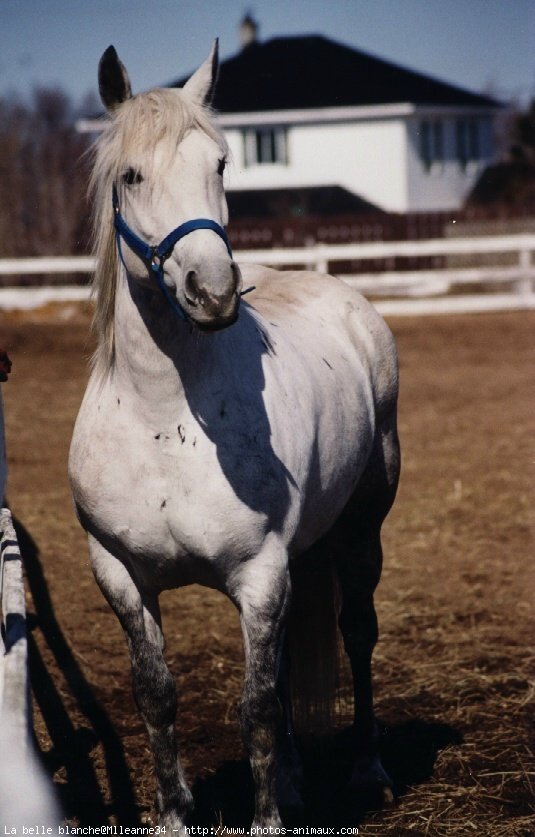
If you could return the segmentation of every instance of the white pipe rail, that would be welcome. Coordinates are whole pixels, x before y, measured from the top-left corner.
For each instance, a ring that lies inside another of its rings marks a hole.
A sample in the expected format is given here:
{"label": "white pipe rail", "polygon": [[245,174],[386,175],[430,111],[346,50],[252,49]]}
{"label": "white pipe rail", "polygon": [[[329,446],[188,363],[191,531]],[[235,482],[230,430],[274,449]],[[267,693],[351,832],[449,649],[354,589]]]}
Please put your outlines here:
{"label": "white pipe rail", "polygon": [[[385,259],[399,257],[425,257],[445,255],[513,253],[519,253],[519,262],[530,261],[529,254],[535,250],[535,234],[524,233],[511,235],[484,236],[465,238],[447,238],[407,241],[380,241],[332,245],[319,243],[308,247],[243,250],[235,252],[239,262],[263,264],[275,266],[314,263],[315,269],[334,261]],[[67,257],[47,257],[0,259],[0,275],[19,275],[49,273],[80,273],[93,272],[96,260],[90,256],[71,256]]]}
{"label": "white pipe rail", "polygon": [[446,255],[511,253],[528,254],[535,249],[535,234],[516,234],[514,235],[486,236],[452,239],[435,239],[391,242],[379,241],[332,245],[318,244],[305,248],[289,248],[240,251],[240,261],[245,262],[252,262],[277,266],[289,264],[302,264],[306,262],[313,262],[316,269],[324,272],[323,267],[333,261],[384,259],[399,257],[425,257]]}
{"label": "white pipe rail", "polygon": [[29,730],[29,704],[25,597],[21,556],[16,535],[9,510],[3,507],[0,511],[0,586],[3,638],[0,644],[0,731],[9,717],[9,734],[18,744],[22,750],[26,750]]}
{"label": "white pipe rail", "polygon": [[10,827],[3,833],[30,833],[37,823],[43,829],[42,833],[57,834],[62,818],[50,780],[44,773],[36,757],[30,738],[31,726],[30,686],[29,680],[25,596],[22,560],[10,511],[3,507],[0,511],[0,591],[3,635],[0,646],[0,808],[2,823]]}
{"label": "white pipe rail", "polygon": [[[336,262],[343,261],[447,256],[517,254],[517,265],[484,267],[425,269],[414,271],[389,271],[351,276],[342,275],[343,279],[366,295],[377,297],[393,297],[406,296],[410,299],[376,303],[378,308],[386,313],[411,313],[411,305],[415,313],[441,313],[447,311],[477,310],[477,299],[482,298],[482,310],[501,310],[535,308],[535,265],[532,261],[535,244],[534,233],[463,238],[386,242],[381,241],[332,245],[318,244],[303,248],[282,248],[236,251],[235,256],[239,264],[253,263],[276,267],[293,267],[302,266],[321,272],[336,272]],[[88,256],[78,257],[50,257],[0,260],[0,275],[79,273],[93,272],[96,260]],[[0,288],[0,308],[28,308],[54,300],[88,299],[89,291],[84,287],[71,288],[50,286],[37,288]],[[511,286],[511,293],[479,293],[471,296],[462,294],[441,299],[413,300],[409,297],[434,297],[448,293],[452,285],[474,284],[484,290],[498,283]]]}
{"label": "white pipe rail", "polygon": [[37,257],[0,259],[0,275],[24,275],[47,274],[76,273],[90,273],[94,271],[96,262],[92,256],[68,256],[66,257]]}

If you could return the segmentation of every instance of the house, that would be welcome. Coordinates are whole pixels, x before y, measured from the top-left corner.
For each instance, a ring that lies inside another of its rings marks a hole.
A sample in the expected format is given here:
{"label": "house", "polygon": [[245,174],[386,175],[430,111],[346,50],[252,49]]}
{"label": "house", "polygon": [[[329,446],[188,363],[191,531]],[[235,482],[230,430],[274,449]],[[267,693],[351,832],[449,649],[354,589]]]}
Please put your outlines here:
{"label": "house", "polygon": [[[225,180],[232,218],[292,215],[351,213],[375,211],[397,213],[458,211],[488,163],[494,162],[494,123],[504,105],[487,96],[474,93],[410,70],[319,35],[280,37],[261,42],[256,24],[248,15],[241,24],[241,50],[221,63],[213,106],[230,148],[231,163]],[[82,120],[78,130],[100,130],[95,120]],[[181,87],[188,75],[168,85]]]}
{"label": "house", "polygon": [[[493,124],[502,106],[490,97],[471,92],[401,67],[319,35],[275,38],[260,42],[255,22],[249,16],[242,22],[242,48],[237,54],[221,63],[214,105],[230,148],[232,161],[226,186],[233,206],[250,203],[254,192],[258,207],[269,206],[269,196],[277,194],[279,206],[285,192],[306,202],[314,201],[309,192],[316,193],[316,204],[334,190],[345,191],[345,205],[353,198],[364,206],[397,213],[459,210],[483,169],[494,159]],[[187,77],[174,82],[171,86],[182,86]]]}

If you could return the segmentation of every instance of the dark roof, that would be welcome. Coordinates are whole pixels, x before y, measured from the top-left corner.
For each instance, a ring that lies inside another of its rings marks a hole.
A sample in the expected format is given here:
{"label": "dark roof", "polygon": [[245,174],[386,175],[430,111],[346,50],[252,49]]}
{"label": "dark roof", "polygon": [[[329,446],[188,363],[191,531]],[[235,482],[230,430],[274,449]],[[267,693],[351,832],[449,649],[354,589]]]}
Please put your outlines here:
{"label": "dark roof", "polygon": [[[501,104],[490,97],[474,93],[410,70],[336,42],[322,36],[299,36],[295,37],[278,37],[265,42],[254,42],[237,54],[221,63],[214,103],[215,110],[221,113],[238,113],[280,110],[404,103],[423,105],[458,105],[496,107]],[[182,86],[186,78],[174,82],[171,86]]]}
{"label": "dark roof", "polygon": [[383,212],[377,206],[350,192],[341,186],[329,186],[282,188],[227,191],[226,195],[230,216],[234,220],[246,218],[275,218],[300,217],[312,215],[327,216],[333,215]]}

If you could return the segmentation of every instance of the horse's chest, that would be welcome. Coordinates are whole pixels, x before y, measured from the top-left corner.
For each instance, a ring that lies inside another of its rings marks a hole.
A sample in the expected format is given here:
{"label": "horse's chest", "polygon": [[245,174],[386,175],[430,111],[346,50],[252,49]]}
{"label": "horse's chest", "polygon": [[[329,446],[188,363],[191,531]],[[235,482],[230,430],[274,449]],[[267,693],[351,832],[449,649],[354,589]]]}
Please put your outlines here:
{"label": "horse's chest", "polygon": [[[254,451],[246,438],[233,433],[222,443],[213,442],[198,422],[187,416],[166,429],[148,428],[142,423],[103,416],[101,420],[92,421],[91,433],[79,432],[70,461],[75,499],[96,530],[111,535],[130,553],[167,559],[196,556],[214,559],[231,551],[254,548],[255,539],[261,541],[264,517],[273,513],[285,478],[274,457],[272,461]],[[249,489],[252,484],[257,486],[254,503]],[[248,532],[247,543],[243,543],[243,531]]]}

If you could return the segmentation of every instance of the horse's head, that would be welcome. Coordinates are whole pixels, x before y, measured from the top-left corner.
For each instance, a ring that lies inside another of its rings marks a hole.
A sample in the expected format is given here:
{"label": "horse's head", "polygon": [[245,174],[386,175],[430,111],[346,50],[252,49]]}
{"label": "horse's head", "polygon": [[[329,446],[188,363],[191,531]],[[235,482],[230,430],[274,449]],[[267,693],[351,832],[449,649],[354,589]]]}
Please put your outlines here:
{"label": "horse's head", "polygon": [[216,79],[218,63],[216,42],[209,57],[182,89],[161,89],[133,96],[127,72],[113,47],[107,49],[99,64],[99,86],[102,99],[112,119],[100,142],[97,154],[96,175],[109,194],[101,200],[114,201],[115,225],[120,238],[121,254],[129,276],[141,283],[158,284],[176,310],[202,329],[215,330],[232,324],[237,319],[241,285],[241,276],[223,229],[228,219],[223,180],[227,149],[223,138],[211,121],[209,107]]}

